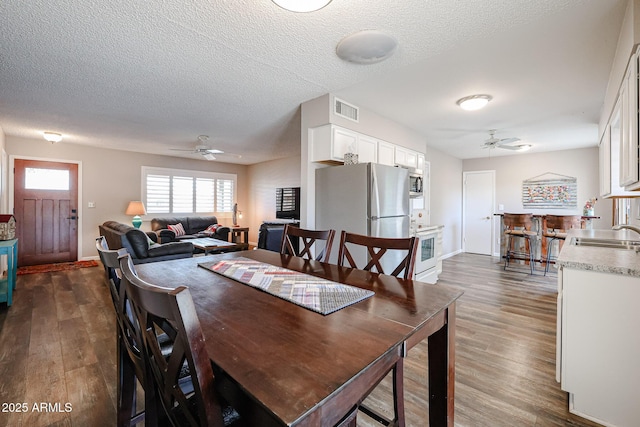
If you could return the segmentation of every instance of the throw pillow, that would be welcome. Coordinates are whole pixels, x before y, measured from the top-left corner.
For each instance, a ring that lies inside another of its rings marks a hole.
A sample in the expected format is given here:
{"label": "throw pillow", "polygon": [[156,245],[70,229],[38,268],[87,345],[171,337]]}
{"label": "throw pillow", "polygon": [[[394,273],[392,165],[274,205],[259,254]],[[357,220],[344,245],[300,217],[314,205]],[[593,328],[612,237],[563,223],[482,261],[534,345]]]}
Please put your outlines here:
{"label": "throw pillow", "polygon": [[220,226],[219,224],[214,224],[207,227],[208,228],[204,231],[211,233],[215,233]]}
{"label": "throw pillow", "polygon": [[179,224],[171,225],[166,226],[175,233],[176,237],[179,236],[185,235],[186,234],[184,229],[181,223],[177,223]]}
{"label": "throw pillow", "polygon": [[147,234],[147,239],[149,248],[153,246],[153,245],[157,245],[156,241],[155,243]]}

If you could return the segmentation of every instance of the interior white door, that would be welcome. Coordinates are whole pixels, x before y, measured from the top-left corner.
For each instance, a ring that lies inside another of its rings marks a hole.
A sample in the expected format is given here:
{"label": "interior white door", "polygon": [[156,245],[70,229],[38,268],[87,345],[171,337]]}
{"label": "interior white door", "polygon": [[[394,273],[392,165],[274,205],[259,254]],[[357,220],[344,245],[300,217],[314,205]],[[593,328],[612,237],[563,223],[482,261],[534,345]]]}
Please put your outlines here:
{"label": "interior white door", "polygon": [[488,255],[492,255],[493,227],[493,213],[495,189],[495,171],[476,171],[472,172],[463,172],[464,191],[463,222],[463,248],[464,252]]}

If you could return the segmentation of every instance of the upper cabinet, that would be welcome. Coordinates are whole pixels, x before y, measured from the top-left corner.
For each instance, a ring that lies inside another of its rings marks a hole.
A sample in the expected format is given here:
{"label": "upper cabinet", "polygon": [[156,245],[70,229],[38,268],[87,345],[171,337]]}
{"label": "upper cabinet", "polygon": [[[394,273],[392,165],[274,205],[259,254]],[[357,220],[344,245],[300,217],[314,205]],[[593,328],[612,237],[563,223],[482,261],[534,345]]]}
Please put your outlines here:
{"label": "upper cabinet", "polygon": [[412,168],[418,168],[418,152],[399,146],[395,146],[395,165],[402,166]]}
{"label": "upper cabinet", "polygon": [[619,100],[621,107],[621,125],[622,129],[620,147],[620,185],[625,187],[628,190],[634,190],[640,188],[640,182],[638,156],[638,55],[632,55],[620,89]]}
{"label": "upper cabinet", "polygon": [[354,153],[358,155],[358,161],[362,163],[371,162],[377,162],[377,141],[375,139],[341,127],[329,124],[312,129],[312,161],[317,162],[344,162],[344,157],[345,153]]}
{"label": "upper cabinet", "polygon": [[359,163],[378,163],[392,166],[396,165],[415,168],[424,168],[425,155],[421,153],[366,135],[332,124],[328,124],[311,129],[311,161],[315,162],[336,163],[343,163],[345,153],[357,153]]}
{"label": "upper cabinet", "polygon": [[395,166],[395,145],[385,141],[379,140],[378,143],[378,163],[391,166]]}
{"label": "upper cabinet", "polygon": [[638,127],[638,54],[632,54],[618,92],[616,101],[602,132],[599,148],[600,197],[614,197],[618,196],[631,197],[637,197],[638,193],[632,190],[640,190],[639,159],[638,152],[639,148]]}

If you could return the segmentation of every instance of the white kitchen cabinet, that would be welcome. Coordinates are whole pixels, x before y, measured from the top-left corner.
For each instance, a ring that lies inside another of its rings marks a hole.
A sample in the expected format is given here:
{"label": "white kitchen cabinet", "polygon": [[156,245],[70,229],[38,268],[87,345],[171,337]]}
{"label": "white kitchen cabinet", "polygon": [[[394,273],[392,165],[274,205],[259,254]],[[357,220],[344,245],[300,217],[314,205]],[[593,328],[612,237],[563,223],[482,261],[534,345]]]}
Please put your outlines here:
{"label": "white kitchen cabinet", "polygon": [[344,153],[351,152],[356,152],[357,146],[358,134],[350,130],[331,125],[326,125],[312,129],[312,161],[323,161],[344,162]]}
{"label": "white kitchen cabinet", "polygon": [[395,146],[395,161],[396,165],[412,168],[418,168],[418,152],[411,150],[401,146]]}
{"label": "white kitchen cabinet", "polygon": [[378,140],[374,138],[370,137],[366,135],[359,134],[357,144],[357,152],[359,159],[359,163],[378,163]]}
{"label": "white kitchen cabinet", "polygon": [[622,135],[620,143],[620,168],[619,183],[627,190],[634,190],[640,188],[639,164],[638,163],[639,158],[638,153],[639,146],[638,133],[638,55],[635,54],[631,56],[627,70],[620,89],[618,102],[620,102]]}
{"label": "white kitchen cabinet", "polygon": [[378,163],[391,166],[395,166],[395,145],[385,141],[379,139],[378,144],[378,153],[377,160],[378,158]]}
{"label": "white kitchen cabinet", "polygon": [[600,197],[605,197],[611,195],[612,190],[611,181],[611,125],[607,125],[601,139],[599,146],[599,187]]}
{"label": "white kitchen cabinet", "polygon": [[417,169],[424,172],[425,164],[425,155],[422,153],[418,153],[417,158]]}
{"label": "white kitchen cabinet", "polygon": [[640,419],[640,406],[637,401],[640,394],[640,336],[637,332],[637,327],[640,323],[640,310],[636,309],[640,295],[640,277],[629,275],[608,273],[584,269],[575,269],[564,266],[559,270],[558,317],[558,330],[561,337],[558,348],[561,388],[569,393],[569,411],[607,426],[637,426]]}
{"label": "white kitchen cabinet", "polygon": [[377,162],[378,148],[378,142],[376,139],[345,128],[329,124],[312,129],[312,161],[317,162],[344,162],[344,154],[348,152],[358,154],[358,160],[360,163]]}

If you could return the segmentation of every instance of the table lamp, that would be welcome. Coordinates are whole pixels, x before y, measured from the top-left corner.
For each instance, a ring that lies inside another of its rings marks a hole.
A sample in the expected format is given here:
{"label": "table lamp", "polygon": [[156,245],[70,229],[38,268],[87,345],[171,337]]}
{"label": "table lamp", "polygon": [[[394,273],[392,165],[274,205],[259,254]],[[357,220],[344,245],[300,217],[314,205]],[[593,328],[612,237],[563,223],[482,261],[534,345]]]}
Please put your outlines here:
{"label": "table lamp", "polygon": [[146,211],[145,207],[142,201],[131,201],[128,206],[125,213],[127,215],[133,215],[132,223],[135,228],[140,228],[141,224],[142,224],[142,220],[139,215],[145,215]]}

